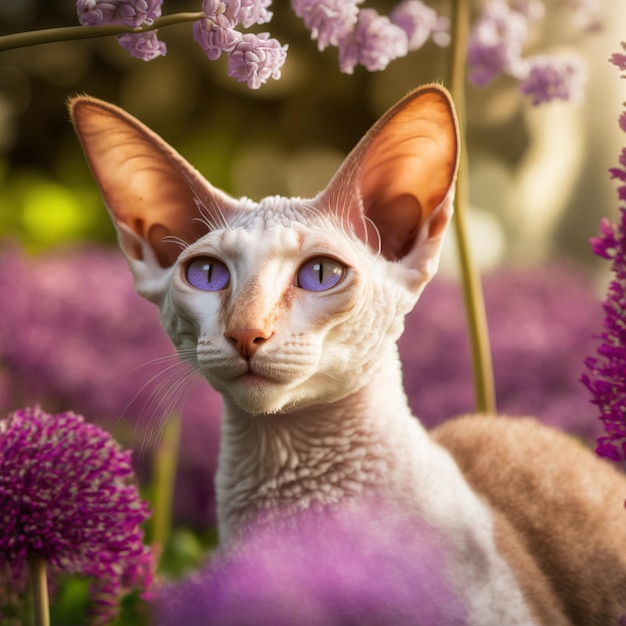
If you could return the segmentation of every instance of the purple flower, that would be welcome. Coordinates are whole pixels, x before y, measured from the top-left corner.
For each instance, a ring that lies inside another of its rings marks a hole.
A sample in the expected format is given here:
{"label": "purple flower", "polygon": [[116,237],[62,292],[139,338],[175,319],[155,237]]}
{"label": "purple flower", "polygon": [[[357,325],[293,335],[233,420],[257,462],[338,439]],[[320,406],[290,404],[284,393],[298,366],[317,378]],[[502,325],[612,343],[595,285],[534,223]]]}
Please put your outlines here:
{"label": "purple flower", "polygon": [[94,26],[118,23],[134,28],[147,24],[151,24],[153,20],[161,16],[161,7],[163,0],[77,0],[76,5],[79,22],[83,25]]}
{"label": "purple flower", "polygon": [[[142,452],[138,459],[138,467],[142,480],[149,480],[150,450],[158,441],[158,432],[171,410],[181,411],[181,446],[174,505],[175,522],[200,528],[210,526],[215,520],[213,481],[217,459],[221,405],[221,398],[176,356],[160,325],[156,308],[136,294],[123,256],[117,250],[93,247],[47,253],[31,257],[4,241],[0,245],[0,289],[12,298],[0,298],[0,411],[6,413],[26,404],[38,403],[58,413],[70,407],[113,431]],[[96,283],[99,289],[90,289],[88,298],[85,290]]]}
{"label": "purple flower", "polygon": [[370,71],[377,71],[385,69],[390,61],[406,55],[408,51],[408,37],[404,30],[390,21],[387,17],[379,15],[374,9],[362,9],[359,14],[359,18],[354,30],[339,42],[339,65],[341,71],[349,74],[353,73],[354,65],[360,64]]}
{"label": "purple flower", "polygon": [[610,62],[617,66],[620,70],[626,72],[626,42],[622,42],[621,45],[625,53],[615,53],[610,57]]}
{"label": "purple flower", "polygon": [[[98,26],[114,24],[119,24],[135,28],[151,25],[155,19],[161,16],[161,6],[164,0],[77,0],[76,5],[79,23],[85,26]],[[166,45],[157,40],[157,30],[139,33],[127,34],[118,37],[119,43],[131,52],[131,56],[142,59],[147,61],[166,54]]]}
{"label": "purple flower", "polygon": [[157,31],[148,31],[140,33],[126,34],[117,37],[119,44],[123,47],[129,50],[132,57],[141,59],[145,61],[149,61],[166,54],[166,44],[157,40]]}
{"label": "purple flower", "polygon": [[431,35],[437,45],[446,45],[450,42],[449,27],[449,19],[444,16],[438,16],[435,10],[429,7],[419,0],[405,0],[396,5],[389,16],[392,23],[402,28],[408,37],[408,50],[416,50],[422,47]]}
{"label": "purple flower", "polygon": [[[601,342],[596,351],[596,356],[587,358],[584,362],[587,370],[580,379],[592,394],[592,402],[600,411],[600,419],[604,424],[605,434],[598,438],[597,453],[616,461],[626,461],[626,149],[622,149],[619,159],[620,167],[610,169],[611,177],[619,180],[618,199],[621,204],[618,224],[613,224],[604,218],[600,224],[601,236],[591,240],[594,252],[600,256],[611,261],[611,268],[613,275],[603,307],[604,312],[603,331],[598,335]],[[613,56],[611,62],[623,69],[619,62]]]}
{"label": "purple flower", "polygon": [[527,36],[528,26],[528,17],[522,13],[511,8],[502,0],[488,0],[470,35],[468,46],[468,60],[471,70],[469,79],[478,86],[485,86],[500,74],[504,73],[518,76],[522,65],[521,60],[522,48]]}
{"label": "purple flower", "polygon": [[271,0],[229,0],[228,5],[229,10],[233,4],[238,6],[233,12],[237,23],[241,23],[246,29],[255,24],[262,24],[271,21],[273,13],[266,9],[271,5]]}
{"label": "purple flower", "polygon": [[283,46],[275,39],[270,39],[268,33],[257,34],[245,33],[229,55],[228,75],[235,78],[241,82],[246,82],[249,88],[257,89],[270,78],[279,79],[281,75],[281,69],[286,59],[287,46]]}
{"label": "purple flower", "polygon": [[215,60],[219,58],[223,52],[228,54],[233,51],[242,38],[242,34],[228,25],[228,21],[225,15],[219,15],[216,20],[204,19],[194,23],[193,28],[194,39],[207,55],[210,60]]}
{"label": "purple flower", "polygon": [[79,573],[94,579],[95,604],[94,613],[105,621],[114,616],[120,594],[136,587],[146,590],[151,583],[152,557],[144,543],[140,526],[148,517],[147,505],[140,498],[134,479],[129,452],[122,451],[110,435],[71,412],[50,415],[37,408],[26,408],[12,413],[0,423],[0,564],[9,567],[16,579],[22,578],[28,557],[44,558],[54,571]]}
{"label": "purple flower", "polygon": [[436,531],[419,520],[405,519],[395,510],[378,506],[356,512],[315,513],[308,511],[280,526],[260,525],[229,549],[214,556],[204,569],[181,583],[164,587],[157,598],[154,610],[157,626],[203,626],[208,623],[215,626],[271,624],[275,626],[348,626],[352,624],[425,626],[466,624],[466,607],[455,593],[446,575],[445,546]]}
{"label": "purple flower", "polygon": [[527,59],[528,67],[527,76],[521,81],[520,86],[522,93],[531,96],[533,105],[537,105],[557,99],[577,101],[581,98],[584,79],[584,68],[580,62],[573,58],[569,59],[540,55]]}
{"label": "purple flower", "polygon": [[338,46],[341,40],[349,34],[357,23],[359,11],[358,6],[364,0],[291,0],[292,7],[296,15],[303,19],[305,25],[311,32],[311,38],[318,41],[318,50],[323,50],[329,45]]}

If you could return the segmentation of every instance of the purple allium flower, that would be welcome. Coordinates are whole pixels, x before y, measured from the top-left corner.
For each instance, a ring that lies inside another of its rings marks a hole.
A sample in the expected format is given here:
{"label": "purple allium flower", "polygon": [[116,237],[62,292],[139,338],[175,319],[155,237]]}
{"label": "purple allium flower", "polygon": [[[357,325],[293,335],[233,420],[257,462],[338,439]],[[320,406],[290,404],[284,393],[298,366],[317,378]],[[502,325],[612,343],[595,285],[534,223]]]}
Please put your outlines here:
{"label": "purple allium flower", "polygon": [[257,89],[270,78],[279,79],[281,75],[281,69],[286,59],[287,46],[283,46],[275,39],[270,39],[268,33],[257,34],[245,33],[229,55],[228,75],[235,78],[241,82],[246,82],[249,88]]}
{"label": "purple allium flower", "polygon": [[114,615],[121,594],[137,587],[146,591],[151,583],[152,557],[148,548],[143,544],[143,533],[140,526],[149,516],[146,503],[142,502],[134,482],[129,452],[122,451],[110,435],[72,412],[50,415],[37,408],[26,408],[12,413],[0,423],[0,564],[8,565],[16,579],[22,578],[28,557],[44,558],[54,571],[79,573],[94,579],[95,604],[94,613],[106,622]]}
{"label": "purple allium flower", "polygon": [[500,74],[504,73],[516,76],[520,74],[522,48],[527,36],[528,28],[528,17],[521,12],[513,9],[503,0],[488,0],[484,7],[483,11],[473,27],[468,44],[468,62],[471,69],[469,77],[472,82],[478,86],[485,86]]}
{"label": "purple allium flower", "polygon": [[289,524],[259,526],[227,550],[214,556],[205,568],[181,583],[164,587],[157,598],[154,613],[157,626],[203,626],[207,624],[214,626],[271,624],[275,626],[348,626],[352,624],[421,626],[460,625],[467,623],[466,607],[455,593],[446,575],[445,546],[436,531],[420,521],[403,519],[396,511],[379,506],[366,510],[328,514],[309,512],[301,513]]}
{"label": "purple allium flower", "polygon": [[94,247],[79,248],[28,256],[6,241],[0,244],[0,290],[12,296],[0,300],[0,413],[6,413],[26,404],[38,403],[57,413],[72,408],[109,429],[141,451],[137,459],[141,479],[149,480],[148,464],[163,421],[172,410],[182,413],[180,453],[174,504],[174,522],[200,528],[209,527],[215,520],[213,481],[217,460],[221,405],[220,396],[179,360],[160,325],[156,307],[136,294],[125,260],[118,250]]}
{"label": "purple allium flower", "polygon": [[[79,23],[85,26],[98,26],[114,24],[119,24],[135,28],[152,24],[154,20],[161,16],[161,6],[164,0],[77,0],[76,5]],[[130,51],[131,56],[148,61],[167,53],[165,44],[157,40],[157,30],[139,33],[127,34],[118,37],[119,44]]]}
{"label": "purple allium flower", "polygon": [[419,0],[404,0],[395,6],[389,17],[392,22],[404,30],[408,38],[408,50],[416,50],[422,47],[431,35],[435,43],[439,45],[448,45],[450,38],[449,29],[450,25],[448,17],[438,16],[435,10],[429,7]]}
{"label": "purple allium flower", "polygon": [[[618,224],[612,224],[604,218],[601,223],[601,236],[592,240],[592,246],[595,253],[604,258],[611,260],[611,268],[613,275],[603,307],[604,313],[603,329],[599,336],[601,343],[596,350],[596,356],[587,358],[585,364],[587,371],[580,379],[592,394],[592,403],[598,407],[605,431],[604,435],[598,438],[597,453],[616,461],[626,461],[626,149],[622,149],[619,161],[620,167],[610,169],[611,177],[620,181],[618,188],[618,199],[621,205],[619,209],[620,215]],[[616,60],[613,56],[610,61],[622,69],[620,58]]]}
{"label": "purple allium flower", "polygon": [[561,58],[544,55],[538,55],[527,59],[529,73],[520,83],[521,92],[532,97],[532,104],[537,105],[557,99],[577,101],[581,98],[585,76],[583,65],[575,58]]}
{"label": "purple allium flower", "polygon": [[354,30],[339,42],[339,65],[341,71],[349,74],[353,73],[354,65],[360,64],[370,71],[379,71],[385,69],[390,61],[406,55],[408,51],[408,37],[404,30],[390,21],[388,17],[379,15],[374,9],[364,9],[359,12],[359,18]]}
{"label": "purple allium flower", "polygon": [[305,25],[311,32],[311,38],[318,41],[318,50],[323,50],[329,45],[338,46],[341,39],[347,36],[353,29],[357,22],[359,11],[358,6],[364,0],[291,0],[292,8],[297,16],[303,19]]}

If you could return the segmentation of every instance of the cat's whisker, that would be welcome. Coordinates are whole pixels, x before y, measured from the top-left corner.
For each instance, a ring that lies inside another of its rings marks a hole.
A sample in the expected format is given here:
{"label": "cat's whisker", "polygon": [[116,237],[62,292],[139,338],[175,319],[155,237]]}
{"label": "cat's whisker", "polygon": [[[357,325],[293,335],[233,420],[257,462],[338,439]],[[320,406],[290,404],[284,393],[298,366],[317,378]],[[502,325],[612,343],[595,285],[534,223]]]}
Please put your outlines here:
{"label": "cat's whisker", "polygon": [[163,237],[161,241],[167,243],[173,243],[179,246],[182,251],[186,249],[190,244],[181,238],[173,235],[169,235],[164,237]]}
{"label": "cat's whisker", "polygon": [[[152,422],[157,415],[156,420],[160,425],[156,431],[160,433],[167,416],[178,406],[189,381],[193,379],[200,380],[196,375],[196,369],[187,361],[182,361],[177,353],[153,359],[137,367],[134,371],[144,368],[169,363],[169,365],[152,376],[145,382],[121,410],[115,423],[115,427],[119,426],[120,421],[127,415],[129,410],[147,390],[150,390],[148,396],[143,402],[141,408],[135,417],[132,438],[136,439],[141,425],[145,422],[146,415],[150,415],[147,421]],[[144,434],[140,454],[144,454],[144,451],[159,438]],[[148,429],[149,434],[154,429]]]}

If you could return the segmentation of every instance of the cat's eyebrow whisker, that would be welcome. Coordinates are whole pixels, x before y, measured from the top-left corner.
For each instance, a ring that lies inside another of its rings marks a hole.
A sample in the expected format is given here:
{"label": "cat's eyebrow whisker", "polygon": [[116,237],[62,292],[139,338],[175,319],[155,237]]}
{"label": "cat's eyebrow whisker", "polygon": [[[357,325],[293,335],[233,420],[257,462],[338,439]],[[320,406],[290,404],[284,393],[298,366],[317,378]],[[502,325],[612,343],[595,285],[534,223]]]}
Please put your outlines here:
{"label": "cat's eyebrow whisker", "polygon": [[[382,237],[379,229],[377,225],[365,214],[363,217],[364,222],[365,222],[371,226],[376,234],[377,238],[376,256],[380,256],[382,252]],[[370,244],[369,239],[369,230],[366,226],[365,230],[366,236],[366,244],[373,248]]]}
{"label": "cat's eyebrow whisker", "polygon": [[172,235],[164,236],[161,241],[169,243],[173,243],[177,245],[181,248],[181,251],[186,249],[190,244],[179,237]]}

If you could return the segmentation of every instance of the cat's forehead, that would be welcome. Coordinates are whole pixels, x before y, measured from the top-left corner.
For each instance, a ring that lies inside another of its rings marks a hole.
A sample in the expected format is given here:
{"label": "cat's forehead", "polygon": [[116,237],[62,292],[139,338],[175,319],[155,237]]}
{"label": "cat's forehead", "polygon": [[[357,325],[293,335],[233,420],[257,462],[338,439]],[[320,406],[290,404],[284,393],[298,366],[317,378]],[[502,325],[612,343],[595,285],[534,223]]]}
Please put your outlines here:
{"label": "cat's forehead", "polygon": [[313,201],[299,198],[288,198],[280,196],[267,197],[256,203],[244,198],[238,201],[242,210],[236,214],[230,223],[231,227],[242,228],[248,230],[267,230],[278,227],[292,228],[296,225],[304,226],[309,225],[313,226],[318,225],[321,219],[325,218],[315,207]]}

